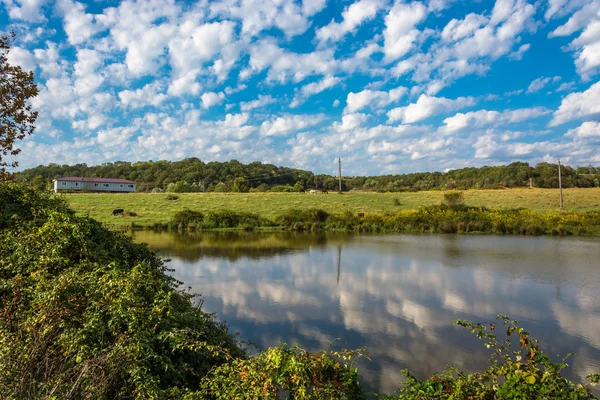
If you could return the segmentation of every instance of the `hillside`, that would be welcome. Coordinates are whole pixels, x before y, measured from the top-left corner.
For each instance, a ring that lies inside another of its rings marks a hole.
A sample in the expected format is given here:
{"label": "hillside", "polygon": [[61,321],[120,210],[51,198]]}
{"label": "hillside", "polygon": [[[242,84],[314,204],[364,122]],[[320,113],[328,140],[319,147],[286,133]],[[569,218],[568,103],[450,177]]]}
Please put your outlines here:
{"label": "hillside", "polygon": [[[130,179],[137,183],[139,192],[148,192],[153,190],[177,192],[203,192],[294,191],[306,188],[338,190],[338,177],[303,170],[253,162],[246,165],[235,160],[227,162],[205,162],[196,158],[188,158],[180,161],[115,162],[94,166],[79,164],[73,166],[52,164],[28,169],[16,174],[16,181],[32,183],[36,186],[44,186],[57,177],[67,176],[101,177]],[[532,166],[523,162],[515,162],[505,166],[486,166],[479,168],[466,168],[442,172],[431,172],[370,176],[342,177],[342,190],[395,191],[411,191],[441,189],[494,189],[508,187],[528,187],[530,178],[534,186],[540,188],[558,188],[558,168],[556,164],[542,163]],[[600,187],[600,167],[562,167],[562,182],[565,188],[580,187]]]}

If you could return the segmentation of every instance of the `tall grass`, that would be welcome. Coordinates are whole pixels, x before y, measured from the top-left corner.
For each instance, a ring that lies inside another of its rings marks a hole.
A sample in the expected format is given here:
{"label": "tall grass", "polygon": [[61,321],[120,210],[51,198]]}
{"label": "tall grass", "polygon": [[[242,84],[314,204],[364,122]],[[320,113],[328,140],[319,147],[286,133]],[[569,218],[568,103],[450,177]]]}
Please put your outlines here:
{"label": "tall grass", "polygon": [[537,213],[527,209],[500,210],[460,205],[451,206],[444,204],[394,212],[357,214],[350,211],[330,213],[320,209],[292,209],[278,215],[271,220],[252,213],[227,211],[211,212],[204,214],[189,210],[180,211],[169,224],[158,226],[163,229],[184,230],[230,228],[252,229],[260,227],[272,227],[292,231],[340,231],[363,232],[458,233],[508,234],[515,235],[577,235],[600,234],[600,212],[555,212]]}

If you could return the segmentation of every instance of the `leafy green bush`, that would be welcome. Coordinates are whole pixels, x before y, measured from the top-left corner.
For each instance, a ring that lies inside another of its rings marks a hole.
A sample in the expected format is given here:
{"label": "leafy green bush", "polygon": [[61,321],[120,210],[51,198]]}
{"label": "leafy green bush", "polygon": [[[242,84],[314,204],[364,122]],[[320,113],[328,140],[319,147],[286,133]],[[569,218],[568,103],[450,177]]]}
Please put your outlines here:
{"label": "leafy green bush", "polygon": [[331,214],[321,209],[289,210],[270,220],[253,213],[222,211],[211,212],[187,224],[184,220],[189,217],[183,212],[166,225],[161,225],[160,228],[181,229],[193,228],[198,229],[238,228],[249,229],[274,226],[293,231],[315,231],[322,230],[368,232],[475,233],[526,235],[577,235],[600,234],[600,212],[556,212],[538,213],[526,209],[506,210],[497,210],[480,207],[454,206],[443,204],[423,207],[416,210],[406,210],[385,213],[357,215],[349,211],[345,211]]}
{"label": "leafy green bush", "polygon": [[204,214],[199,212],[186,209],[175,214],[169,223],[164,225],[160,224],[154,226],[153,229],[158,230],[166,229],[175,230],[212,229],[217,229],[238,228],[247,230],[251,230],[257,227],[266,227],[274,225],[271,221],[255,213],[241,212],[237,212],[225,210],[221,211],[211,211]]}
{"label": "leafy green bush", "polygon": [[11,226],[30,226],[30,224],[38,225],[44,222],[50,212],[59,211],[66,214],[72,214],[66,203],[57,197],[45,192],[40,192],[29,186],[7,182],[0,182],[0,230]]}
{"label": "leafy green bush", "polygon": [[449,206],[449,207],[456,208],[464,205],[464,194],[461,192],[451,192],[447,193],[444,193],[444,199],[443,203]]}
{"label": "leafy green bush", "polygon": [[215,317],[194,305],[194,295],[177,290],[180,283],[165,274],[166,268],[161,259],[145,246],[134,244],[130,238],[110,231],[94,220],[74,216],[62,201],[19,185],[0,183],[0,204],[2,208],[0,231],[0,370],[0,398],[11,399],[58,398],[84,398],[103,399],[126,398],[175,398],[197,388],[201,379],[214,367],[244,354],[237,341]]}
{"label": "leafy green bush", "polygon": [[[496,324],[483,325],[459,320],[456,324],[465,327],[485,341],[485,346],[493,351],[489,367],[484,371],[468,374],[454,367],[449,368],[424,380],[420,380],[408,370],[403,371],[405,380],[393,395],[375,395],[377,399],[398,400],[447,400],[542,399],[576,400],[595,399],[589,387],[600,383],[600,374],[590,374],[585,385],[574,383],[561,375],[569,355],[558,362],[553,362],[541,349],[538,342],[508,317],[499,315],[505,337],[499,340],[494,333]],[[301,399],[364,399],[371,398],[360,386],[356,361],[364,356],[363,349],[357,351],[323,352],[311,353],[297,347],[282,346],[268,349],[251,358],[239,359],[223,364],[204,377],[200,384],[201,390],[190,395],[189,399]]]}
{"label": "leafy green bush", "polygon": [[353,363],[362,356],[361,351],[347,351],[349,350],[310,353],[297,346],[290,348],[284,344],[264,351],[253,357],[246,359],[238,359],[220,366],[202,380],[200,392],[190,398],[217,400],[218,399],[282,399],[285,392],[287,399],[364,399],[365,395],[358,382],[358,372]]}
{"label": "leafy green bush", "polygon": [[270,190],[270,191],[275,192],[292,192],[297,191],[292,186],[288,184],[289,185],[279,185],[273,186]]}
{"label": "leafy green bush", "polygon": [[208,229],[221,228],[237,228],[235,227],[243,228],[265,226],[271,225],[271,222],[257,214],[246,212],[237,212],[224,210],[222,211],[214,211],[208,212],[205,216],[203,227]]}
{"label": "leafy green bush", "polygon": [[230,189],[227,184],[226,184],[223,182],[219,182],[219,183],[215,185],[213,191],[216,192],[229,192],[230,190]]}
{"label": "leafy green bush", "polygon": [[261,184],[254,188],[250,188],[249,192],[253,192],[251,193],[258,192],[266,192],[270,190],[270,188],[267,184],[263,183],[261,183]]}
{"label": "leafy green bush", "polygon": [[176,213],[169,224],[171,228],[182,229],[186,229],[189,227],[201,227],[204,220],[204,215],[203,213],[187,209],[185,209]]}
{"label": "leafy green bush", "polygon": [[[338,213],[328,214],[325,220],[313,226],[319,229],[370,232],[418,232],[441,233],[483,233],[529,235],[583,235],[593,233],[600,234],[600,212],[559,212],[537,213],[526,209],[510,210],[496,210],[479,207],[470,207],[464,206],[452,207],[444,204],[442,205],[422,207],[417,210],[405,210],[392,213],[367,214],[361,219],[349,211]],[[312,223],[300,213],[296,213],[294,218],[285,215],[276,218],[275,222],[279,225],[292,230],[296,226],[302,227]]]}
{"label": "leafy green bush", "polygon": [[329,213],[320,209],[307,209],[303,210],[295,209],[290,209],[286,213],[276,216],[274,220],[275,224],[293,230],[313,230],[320,229],[329,216]]}
{"label": "leafy green bush", "polygon": [[[452,367],[425,380],[419,380],[408,370],[403,371],[406,381],[394,395],[379,398],[391,400],[438,399],[555,399],[559,400],[586,399],[595,399],[588,388],[600,382],[600,375],[596,374],[587,375],[587,385],[577,384],[563,377],[561,371],[567,367],[566,360],[570,355],[558,362],[552,362],[549,356],[542,351],[537,340],[533,339],[523,328],[518,326],[516,321],[502,315],[498,315],[503,327],[504,338],[500,340],[494,332],[497,326],[492,322],[488,326],[460,320],[455,323],[466,328],[486,342],[485,346],[494,351],[489,366],[485,371],[467,374]],[[513,338],[518,344],[512,343]]]}

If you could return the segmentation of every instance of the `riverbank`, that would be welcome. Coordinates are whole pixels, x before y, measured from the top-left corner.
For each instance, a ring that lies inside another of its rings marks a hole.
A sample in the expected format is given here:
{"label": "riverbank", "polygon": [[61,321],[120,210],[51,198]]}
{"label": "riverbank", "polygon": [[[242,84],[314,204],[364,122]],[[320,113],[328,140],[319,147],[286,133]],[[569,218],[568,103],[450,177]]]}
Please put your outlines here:
{"label": "riverbank", "polygon": [[583,212],[550,212],[540,213],[525,209],[506,210],[488,209],[483,207],[453,206],[442,204],[401,211],[394,213],[383,213],[371,214],[346,212],[330,213],[320,209],[291,210],[277,215],[273,218],[266,218],[254,213],[226,211],[220,211],[204,213],[187,209],[176,214],[172,220],[165,224],[154,224],[151,229],[159,231],[163,230],[186,231],[225,229],[240,229],[244,230],[267,229],[294,231],[392,232],[413,233],[443,233],[533,235],[600,235],[600,212],[593,211]]}
{"label": "riverbank", "polygon": [[[188,209],[204,213],[228,210],[235,212],[251,212],[265,218],[273,218],[290,210],[321,209],[329,213],[348,211],[356,214],[361,212],[366,214],[393,213],[441,203],[446,192],[440,191],[425,191],[412,193],[376,193],[370,192],[338,194],[334,193],[317,195],[294,193],[197,193],[175,194],[176,200],[168,200],[169,194],[165,193],[153,194],[67,194],[61,195],[79,215],[87,215],[108,225],[128,227],[132,224],[147,227],[157,224],[165,224],[172,220],[176,213]],[[506,189],[504,190],[474,190],[462,191],[466,205],[474,207],[484,207],[503,210],[526,208],[538,212],[558,211],[558,190],[548,189]],[[591,189],[564,189],[565,209],[569,211],[600,211],[600,188]],[[112,216],[114,209],[125,209],[126,216]],[[135,217],[126,213],[135,213]]]}

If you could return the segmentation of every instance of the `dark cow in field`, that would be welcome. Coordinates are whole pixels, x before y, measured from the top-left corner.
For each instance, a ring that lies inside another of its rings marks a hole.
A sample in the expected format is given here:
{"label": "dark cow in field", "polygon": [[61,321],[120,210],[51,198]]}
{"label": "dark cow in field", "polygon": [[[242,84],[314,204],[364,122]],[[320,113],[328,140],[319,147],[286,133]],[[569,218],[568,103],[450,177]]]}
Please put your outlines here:
{"label": "dark cow in field", "polygon": [[324,189],[321,191],[323,194],[328,194],[328,191]]}
{"label": "dark cow in field", "polygon": [[121,215],[121,217],[124,213],[124,209],[114,209],[112,213],[113,216]]}

